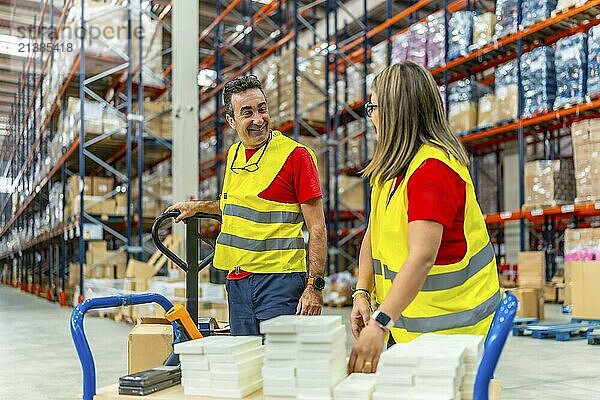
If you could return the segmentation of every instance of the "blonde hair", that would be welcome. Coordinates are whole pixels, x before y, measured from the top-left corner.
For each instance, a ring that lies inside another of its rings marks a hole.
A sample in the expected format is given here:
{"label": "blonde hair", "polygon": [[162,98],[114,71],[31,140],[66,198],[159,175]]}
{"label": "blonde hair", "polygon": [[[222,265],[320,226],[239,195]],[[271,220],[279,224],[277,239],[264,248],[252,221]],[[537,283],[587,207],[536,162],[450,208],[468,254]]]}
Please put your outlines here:
{"label": "blonde hair", "polygon": [[389,66],[376,76],[372,84],[372,91],[378,95],[378,139],[372,160],[362,172],[363,176],[369,178],[371,184],[381,184],[400,175],[405,175],[410,163],[423,144],[429,144],[440,148],[453,156],[467,167],[470,161],[462,144],[452,131],[446,119],[440,92],[433,77],[426,69],[411,61]]}

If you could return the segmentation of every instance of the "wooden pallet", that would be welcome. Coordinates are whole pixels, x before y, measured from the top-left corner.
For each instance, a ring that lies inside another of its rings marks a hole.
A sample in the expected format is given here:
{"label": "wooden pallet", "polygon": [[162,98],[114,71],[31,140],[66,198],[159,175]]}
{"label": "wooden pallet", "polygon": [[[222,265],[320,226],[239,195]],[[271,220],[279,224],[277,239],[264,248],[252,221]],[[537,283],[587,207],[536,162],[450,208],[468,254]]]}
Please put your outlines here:
{"label": "wooden pallet", "polygon": [[593,330],[589,332],[588,331],[587,340],[587,344],[590,345],[600,345],[600,330]]}
{"label": "wooden pallet", "polygon": [[599,202],[600,202],[600,195],[598,196],[593,196],[590,198],[584,198],[586,199],[579,198],[575,198],[575,204],[581,205],[584,204],[593,204]]}
{"label": "wooden pallet", "polygon": [[557,10],[553,10],[551,13],[551,18],[553,18],[560,14],[564,13],[572,9],[576,8],[580,6],[579,1],[575,0],[572,0],[572,4],[564,8]]}
{"label": "wooden pallet", "polygon": [[523,210],[530,210],[541,209],[560,206],[571,204],[570,202],[559,200],[555,200],[548,203],[542,204],[524,204],[522,207]]}

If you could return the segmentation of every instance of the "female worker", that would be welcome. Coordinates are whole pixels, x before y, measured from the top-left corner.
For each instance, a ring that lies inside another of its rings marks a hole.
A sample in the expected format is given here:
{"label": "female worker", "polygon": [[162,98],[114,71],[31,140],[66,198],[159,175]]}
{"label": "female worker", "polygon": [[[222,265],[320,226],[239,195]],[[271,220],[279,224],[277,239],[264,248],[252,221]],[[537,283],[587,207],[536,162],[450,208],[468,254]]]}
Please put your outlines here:
{"label": "female worker", "polygon": [[[348,367],[350,372],[375,372],[386,338],[389,344],[409,341],[426,332],[446,334],[486,334],[500,299],[499,286],[494,254],[468,169],[468,156],[446,121],[440,93],[433,77],[426,69],[412,62],[406,62],[385,68],[373,81],[371,99],[364,107],[377,132],[377,144],[372,160],[363,172],[372,185],[370,222],[362,243],[359,260],[359,275],[351,318],[353,334],[357,339],[351,354]],[[378,309],[370,313],[370,295],[374,288]]]}

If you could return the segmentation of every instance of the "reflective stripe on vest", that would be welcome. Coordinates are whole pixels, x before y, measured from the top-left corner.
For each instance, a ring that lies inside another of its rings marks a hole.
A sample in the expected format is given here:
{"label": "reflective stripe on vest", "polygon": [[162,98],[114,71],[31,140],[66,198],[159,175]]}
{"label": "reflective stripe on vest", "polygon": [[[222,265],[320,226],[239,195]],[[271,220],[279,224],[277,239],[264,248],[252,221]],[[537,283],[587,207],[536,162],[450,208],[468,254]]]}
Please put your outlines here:
{"label": "reflective stripe on vest", "polygon": [[304,238],[278,238],[259,240],[245,238],[221,232],[217,239],[218,244],[229,246],[243,250],[260,252],[278,250],[283,250],[304,249],[305,245],[304,242]]}
{"label": "reflective stripe on vest", "polygon": [[416,318],[408,318],[401,315],[393,327],[405,329],[410,332],[415,332],[422,333],[433,332],[470,326],[479,322],[494,313],[501,298],[500,292],[496,292],[495,294],[473,309],[459,312],[436,316],[432,316]]}
{"label": "reflective stripe on vest", "polygon": [[[495,256],[492,244],[488,243],[489,244],[473,256],[469,261],[468,265],[461,270],[445,273],[428,275],[421,290],[425,292],[445,290],[460,286],[492,262]],[[383,263],[383,268],[380,260],[373,259],[373,270],[376,275],[383,275],[384,279],[393,281],[397,273],[391,270]]]}
{"label": "reflective stripe on vest", "polygon": [[223,215],[238,217],[258,223],[282,223],[295,224],[304,222],[302,213],[282,211],[257,211],[247,207],[231,204],[226,204],[223,211]]}

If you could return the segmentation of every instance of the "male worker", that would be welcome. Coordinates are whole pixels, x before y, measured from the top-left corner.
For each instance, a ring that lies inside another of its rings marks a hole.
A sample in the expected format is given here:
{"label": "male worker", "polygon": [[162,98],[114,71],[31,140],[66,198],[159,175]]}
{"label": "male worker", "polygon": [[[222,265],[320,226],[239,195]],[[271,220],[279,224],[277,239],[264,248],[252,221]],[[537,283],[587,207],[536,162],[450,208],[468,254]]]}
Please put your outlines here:
{"label": "male worker", "polygon": [[[228,294],[231,335],[259,335],[259,322],[285,314],[320,315],[323,301],[322,293],[327,244],[321,191],[314,153],[309,149],[278,132],[270,130],[270,117],[266,98],[258,77],[250,75],[237,78],[225,84],[223,94],[226,120],[239,136],[240,142],[234,143],[228,150],[224,181],[220,201],[195,201],[175,203],[167,211],[177,210],[181,212],[176,223],[198,212],[222,215],[222,228],[217,239],[213,265],[217,268],[229,271],[226,284]],[[302,229],[305,222],[308,230],[308,279],[306,279],[306,253]]]}

